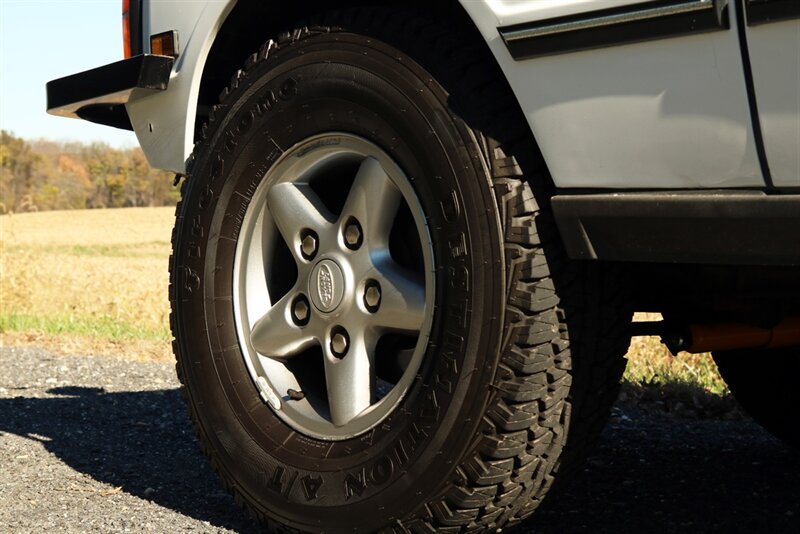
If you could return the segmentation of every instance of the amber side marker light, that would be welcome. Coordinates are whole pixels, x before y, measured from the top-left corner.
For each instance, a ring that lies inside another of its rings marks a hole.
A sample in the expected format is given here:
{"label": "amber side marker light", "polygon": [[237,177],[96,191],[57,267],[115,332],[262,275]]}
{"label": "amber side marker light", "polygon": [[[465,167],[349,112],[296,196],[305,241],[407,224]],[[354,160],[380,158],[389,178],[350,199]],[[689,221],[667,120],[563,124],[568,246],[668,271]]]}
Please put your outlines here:
{"label": "amber side marker light", "polygon": [[177,58],[179,52],[178,47],[177,32],[174,30],[169,31],[150,36],[150,52],[155,55],[170,56]]}
{"label": "amber side marker light", "polygon": [[131,57],[131,42],[130,19],[130,0],[122,0],[122,11],[123,33],[123,38],[124,56],[126,59]]}

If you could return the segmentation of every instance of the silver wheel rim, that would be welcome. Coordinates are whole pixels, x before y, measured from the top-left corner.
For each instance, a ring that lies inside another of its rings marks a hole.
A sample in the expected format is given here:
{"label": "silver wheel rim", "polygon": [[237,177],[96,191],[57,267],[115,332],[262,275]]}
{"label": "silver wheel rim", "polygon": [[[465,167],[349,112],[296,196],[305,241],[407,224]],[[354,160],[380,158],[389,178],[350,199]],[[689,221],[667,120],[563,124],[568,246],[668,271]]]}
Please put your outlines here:
{"label": "silver wheel rim", "polygon": [[[360,137],[340,132],[311,137],[289,149],[268,172],[254,193],[243,220],[234,258],[233,300],[237,331],[247,369],[262,398],[292,429],[322,440],[344,440],[369,431],[392,413],[412,387],[422,363],[432,323],[434,291],[432,247],[424,213],[411,183],[396,163],[376,145]],[[349,191],[335,185],[352,181]],[[298,276],[284,274],[291,271],[293,261]]]}

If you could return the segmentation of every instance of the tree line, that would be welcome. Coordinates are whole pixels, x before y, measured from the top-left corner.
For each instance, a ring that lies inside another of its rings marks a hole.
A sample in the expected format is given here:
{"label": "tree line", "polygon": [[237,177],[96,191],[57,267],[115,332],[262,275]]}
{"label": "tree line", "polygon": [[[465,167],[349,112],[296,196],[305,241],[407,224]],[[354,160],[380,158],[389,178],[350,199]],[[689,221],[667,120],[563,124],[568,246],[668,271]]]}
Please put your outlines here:
{"label": "tree line", "polygon": [[179,196],[178,190],[172,185],[174,174],[150,168],[140,148],[116,149],[102,143],[61,143],[44,140],[26,141],[2,129],[0,133],[0,213],[70,209],[160,206],[175,204]]}

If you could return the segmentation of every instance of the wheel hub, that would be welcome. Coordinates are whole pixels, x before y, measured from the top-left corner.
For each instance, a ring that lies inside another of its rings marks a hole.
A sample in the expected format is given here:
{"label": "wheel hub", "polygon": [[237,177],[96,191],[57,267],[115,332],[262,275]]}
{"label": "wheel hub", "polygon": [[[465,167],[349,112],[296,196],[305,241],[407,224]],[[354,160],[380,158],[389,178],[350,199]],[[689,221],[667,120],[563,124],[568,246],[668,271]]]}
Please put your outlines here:
{"label": "wheel hub", "polygon": [[313,269],[309,278],[309,294],[314,305],[320,312],[327,313],[335,311],[341,303],[345,294],[345,282],[342,270],[337,263],[332,260],[325,259],[318,262]]}

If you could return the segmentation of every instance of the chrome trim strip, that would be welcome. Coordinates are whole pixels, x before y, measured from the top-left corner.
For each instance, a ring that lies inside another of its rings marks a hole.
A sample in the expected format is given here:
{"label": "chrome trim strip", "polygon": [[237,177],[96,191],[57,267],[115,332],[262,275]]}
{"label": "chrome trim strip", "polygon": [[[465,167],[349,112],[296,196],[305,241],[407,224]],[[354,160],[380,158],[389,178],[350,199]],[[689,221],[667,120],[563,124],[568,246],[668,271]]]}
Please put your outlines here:
{"label": "chrome trim strip", "polygon": [[529,58],[673,37],[690,34],[728,29],[730,24],[727,0],[660,0],[610,8],[498,28],[499,33],[515,61]]}
{"label": "chrome trim strip", "polygon": [[[501,35],[506,43],[560,33],[623,24],[631,22],[649,20],[672,15],[690,13],[713,9],[713,0],[695,0],[672,5],[634,11],[601,17],[534,28],[525,28],[505,33],[501,31]],[[632,4],[629,8],[640,8],[643,4]]]}

